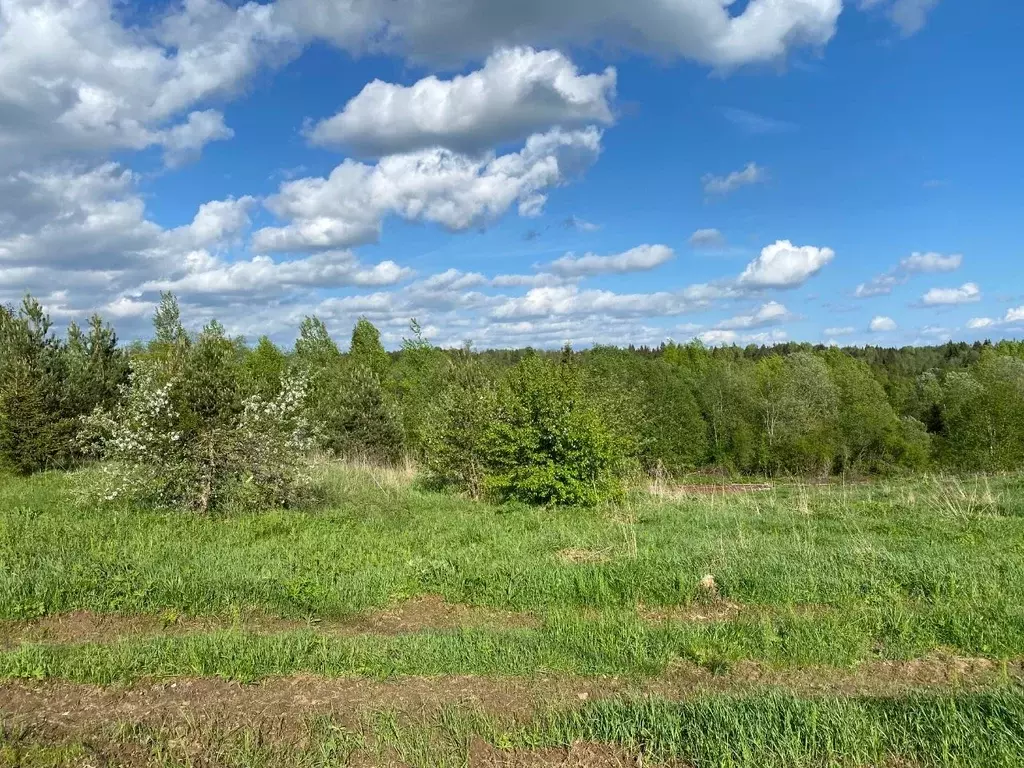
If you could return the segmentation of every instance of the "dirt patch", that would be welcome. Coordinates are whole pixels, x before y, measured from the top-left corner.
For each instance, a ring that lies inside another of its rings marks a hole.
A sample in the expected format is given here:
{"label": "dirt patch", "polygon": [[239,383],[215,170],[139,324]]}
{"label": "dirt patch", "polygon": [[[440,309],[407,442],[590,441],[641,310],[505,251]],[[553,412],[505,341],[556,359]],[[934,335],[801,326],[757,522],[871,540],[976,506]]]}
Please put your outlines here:
{"label": "dirt patch", "polygon": [[540,627],[541,621],[534,615],[449,603],[438,595],[415,598],[386,609],[338,620],[293,620],[249,614],[229,619],[171,616],[124,616],[79,612],[45,617],[29,622],[0,622],[0,650],[8,650],[22,642],[34,642],[58,644],[107,643],[120,639],[159,636],[177,636],[230,629],[257,634],[270,634],[307,629],[331,636],[350,636],[369,633],[385,635],[397,635],[416,632],[479,628],[503,629]]}
{"label": "dirt patch", "polygon": [[424,596],[407,601],[390,609],[357,617],[348,621],[325,626],[320,624],[317,628],[322,631],[341,634],[366,633],[393,635],[432,630],[443,630],[465,628],[506,629],[523,628],[538,628],[542,623],[535,615],[449,603],[439,596]]}
{"label": "dirt patch", "polygon": [[476,737],[470,744],[468,765],[472,768],[544,768],[557,766],[561,768],[636,768],[643,765],[642,757],[610,745],[579,742],[563,748],[503,750],[497,748]]}
{"label": "dirt patch", "polygon": [[1024,681],[1024,661],[1018,660],[1006,662],[946,655],[937,655],[910,661],[875,661],[863,663],[849,670],[824,667],[807,667],[777,670],[755,662],[739,662],[722,674],[706,673],[702,679],[693,665],[682,661],[672,664],[663,676],[648,682],[645,692],[671,699],[681,698],[693,694],[695,686],[720,692],[747,691],[768,687],[784,689],[800,695],[897,696],[913,691],[933,689],[978,690],[1009,681]]}
{"label": "dirt patch", "polygon": [[578,548],[569,548],[557,551],[556,555],[561,561],[573,564],[596,563],[601,563],[608,562],[610,558],[608,550],[594,550]]}
{"label": "dirt patch", "polygon": [[215,678],[187,679],[106,687],[54,681],[40,683],[0,682],[0,713],[14,725],[74,732],[93,732],[118,723],[182,724],[207,719],[232,728],[263,723],[301,732],[309,716],[329,715],[343,723],[357,724],[362,713],[390,709],[413,715],[429,714],[450,706],[459,706],[503,717],[527,717],[538,711],[620,696],[653,695],[680,700],[704,693],[744,693],[776,687],[802,695],[849,695],[898,696],[914,690],[973,690],[1010,681],[1024,681],[1024,661],[1002,662],[949,656],[939,656],[907,662],[869,662],[850,670],[823,668],[775,670],[747,661],[718,674],[686,662],[677,662],[660,678],[640,682],[616,677],[579,678],[554,676],[505,678],[469,676],[409,677],[384,680],[356,679],[328,679],[307,675],[272,678],[250,686]]}
{"label": "dirt patch", "polygon": [[662,608],[650,608],[643,606],[638,607],[638,614],[641,619],[650,623],[679,623],[727,621],[737,618],[744,609],[738,604],[723,600],[718,600],[705,604],[696,604],[685,606]]}
{"label": "dirt patch", "polygon": [[454,705],[506,716],[527,716],[536,709],[586,700],[628,690],[627,683],[616,678],[495,678],[470,676],[410,677],[391,680],[327,679],[304,675],[269,679],[250,686],[215,678],[181,679],[166,682],[107,687],[58,682],[36,684],[15,682],[0,683],[0,711],[16,723],[92,732],[98,724],[123,722],[180,723],[207,717],[231,727],[262,722],[293,724],[297,728],[313,715],[330,715],[347,724],[357,724],[359,713],[390,708],[407,714],[423,714]]}

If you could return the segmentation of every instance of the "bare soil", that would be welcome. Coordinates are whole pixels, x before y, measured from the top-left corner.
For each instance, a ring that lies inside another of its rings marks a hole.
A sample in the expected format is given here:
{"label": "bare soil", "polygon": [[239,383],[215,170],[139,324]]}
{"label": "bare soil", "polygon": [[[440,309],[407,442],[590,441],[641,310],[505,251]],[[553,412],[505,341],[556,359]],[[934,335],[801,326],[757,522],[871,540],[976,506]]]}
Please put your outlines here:
{"label": "bare soil", "polygon": [[643,765],[642,757],[610,745],[579,742],[563,748],[501,750],[480,739],[475,739],[470,743],[469,758],[469,768],[545,768],[557,766],[561,768],[637,768]]}
{"label": "bare soil", "polygon": [[363,713],[388,709],[412,715],[424,715],[454,705],[505,717],[523,717],[554,707],[577,706],[586,701],[622,696],[655,695],[677,700],[707,692],[749,692],[775,686],[804,695],[858,695],[893,696],[924,689],[973,690],[1011,680],[1024,681],[1024,660],[1007,663],[950,656],[936,656],[908,662],[883,661],[866,663],[848,671],[828,668],[773,670],[755,663],[742,663],[719,675],[686,662],[675,663],[662,677],[641,682],[615,677],[578,678],[553,676],[507,678],[468,676],[408,677],[384,680],[362,679],[328,679],[307,675],[272,678],[250,686],[215,678],[184,679],[105,687],[56,681],[37,683],[14,681],[0,683],[0,715],[8,724],[77,733],[94,733],[119,723],[182,724],[206,719],[231,727],[271,723],[298,732],[312,715],[329,715],[344,723],[356,724]]}
{"label": "bare soil", "polygon": [[29,622],[0,622],[0,650],[9,649],[23,642],[38,642],[58,644],[107,643],[123,638],[167,635],[174,636],[228,629],[234,629],[257,634],[269,634],[306,629],[329,635],[342,636],[370,633],[390,636],[433,630],[437,631],[464,628],[486,628],[499,629],[539,627],[541,621],[534,615],[449,603],[439,596],[429,595],[410,600],[382,610],[337,620],[304,621],[249,614],[230,619],[213,618],[103,615],[84,611],[45,617]]}

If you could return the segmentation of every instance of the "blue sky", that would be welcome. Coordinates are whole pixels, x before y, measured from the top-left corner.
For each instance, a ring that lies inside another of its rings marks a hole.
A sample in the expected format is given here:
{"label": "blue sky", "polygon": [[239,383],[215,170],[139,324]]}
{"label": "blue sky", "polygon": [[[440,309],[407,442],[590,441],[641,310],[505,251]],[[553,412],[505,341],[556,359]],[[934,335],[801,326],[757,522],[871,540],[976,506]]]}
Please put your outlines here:
{"label": "blue sky", "polygon": [[1024,119],[1019,93],[1024,67],[1017,45],[1024,15],[1020,4],[942,0],[750,0],[723,7],[720,0],[654,0],[547,3],[452,0],[447,17],[414,0],[284,0],[256,5],[205,0],[144,6],[9,0],[0,17],[0,302],[33,291],[61,324],[98,310],[127,336],[143,335],[160,290],[173,290],[196,325],[216,316],[234,333],[291,341],[303,315],[318,313],[341,338],[361,314],[378,324],[393,347],[416,316],[436,343],[502,346],[659,342],[697,337],[714,344],[789,340],[892,345],[1018,336],[1024,329],[1024,289],[1019,276]]}

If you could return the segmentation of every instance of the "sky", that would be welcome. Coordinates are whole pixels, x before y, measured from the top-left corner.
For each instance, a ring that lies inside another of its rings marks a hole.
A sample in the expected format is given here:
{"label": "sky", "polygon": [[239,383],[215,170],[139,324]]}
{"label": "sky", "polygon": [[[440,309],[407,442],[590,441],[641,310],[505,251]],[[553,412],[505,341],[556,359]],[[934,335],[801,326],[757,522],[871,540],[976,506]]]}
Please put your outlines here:
{"label": "sky", "polygon": [[140,2],[97,0],[0,0],[0,304],[35,294],[60,327],[98,312],[126,338],[146,337],[161,290],[175,293],[192,328],[217,318],[232,334],[292,343],[303,316],[318,314],[341,341],[361,315],[380,327],[386,347],[397,347],[415,317],[431,341],[446,346],[505,347],[684,342],[696,337],[711,345],[792,341],[889,346],[1023,336],[1024,103],[1023,4],[1010,0],[477,0],[319,0]]}

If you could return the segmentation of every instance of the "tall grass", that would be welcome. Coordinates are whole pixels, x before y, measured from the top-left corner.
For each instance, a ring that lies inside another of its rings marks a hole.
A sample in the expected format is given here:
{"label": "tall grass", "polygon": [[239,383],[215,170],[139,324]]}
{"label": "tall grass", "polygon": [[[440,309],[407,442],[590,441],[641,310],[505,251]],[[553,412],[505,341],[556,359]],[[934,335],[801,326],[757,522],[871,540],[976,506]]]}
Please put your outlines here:
{"label": "tall grass", "polygon": [[[185,514],[103,510],[79,506],[70,492],[77,480],[60,475],[0,481],[0,618],[22,618],[79,610],[156,613],[168,609],[205,616],[250,608],[281,616],[342,616],[424,593],[439,593],[454,601],[520,610],[603,609],[686,605],[701,598],[700,579],[712,573],[725,600],[754,605],[935,603],[968,617],[1024,601],[1024,515],[1020,514],[1024,491],[1017,480],[1006,480],[991,492],[991,503],[971,504],[969,515],[942,505],[931,482],[840,488],[781,488],[761,494],[680,498],[670,502],[637,501],[631,509],[559,510],[491,506],[427,492],[394,478],[330,469],[325,472],[333,500],[321,509],[208,518]],[[556,554],[569,549],[602,553],[591,561],[565,562]]]}

